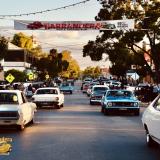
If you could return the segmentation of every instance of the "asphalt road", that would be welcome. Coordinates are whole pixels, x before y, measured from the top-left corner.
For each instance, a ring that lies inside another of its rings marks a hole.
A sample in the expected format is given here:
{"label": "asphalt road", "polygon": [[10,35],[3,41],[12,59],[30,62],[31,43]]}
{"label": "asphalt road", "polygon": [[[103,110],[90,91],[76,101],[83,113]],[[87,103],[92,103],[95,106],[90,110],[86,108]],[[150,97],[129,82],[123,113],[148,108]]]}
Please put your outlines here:
{"label": "asphalt road", "polygon": [[[9,129],[0,129],[0,137],[7,137],[13,139],[12,146],[12,150],[9,156],[0,156],[0,160],[71,160],[160,160],[160,149],[150,149],[146,146],[145,139],[145,133],[141,121],[141,116],[136,116],[128,114],[117,114],[105,116],[100,112],[100,106],[95,105],[90,107],[88,97],[80,92],[76,90],[73,95],[65,95],[65,103],[64,108],[58,110],[50,108],[45,109],[41,109],[36,113],[35,124],[27,126],[23,132],[17,132],[15,128]],[[141,114],[145,109],[143,106],[141,109]]]}

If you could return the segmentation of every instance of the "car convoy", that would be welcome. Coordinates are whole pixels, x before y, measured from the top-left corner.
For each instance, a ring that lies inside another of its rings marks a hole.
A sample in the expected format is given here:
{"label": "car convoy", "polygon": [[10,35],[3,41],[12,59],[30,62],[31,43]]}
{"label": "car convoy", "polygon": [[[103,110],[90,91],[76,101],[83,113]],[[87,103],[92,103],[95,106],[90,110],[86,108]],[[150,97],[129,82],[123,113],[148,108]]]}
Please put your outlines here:
{"label": "car convoy", "polygon": [[[56,86],[46,87],[47,86],[37,88],[29,100],[32,102],[28,101],[24,92],[19,90],[8,90],[4,89],[4,88],[0,90],[0,126],[8,126],[12,125],[16,126],[18,130],[23,130],[28,123],[33,124],[34,120],[35,113],[39,108],[47,106],[51,106],[57,109],[59,109],[64,106],[64,93],[68,91],[71,95],[74,90],[73,83],[72,85],[65,82],[60,84],[60,86]],[[112,82],[106,81],[98,81],[90,79],[85,79],[82,83],[81,89],[82,93],[86,93],[89,98],[89,105],[99,104],[101,107],[101,111],[105,116],[112,112],[130,112],[137,116],[140,114],[140,102],[134,94],[134,90],[121,88],[121,83],[117,81],[110,81]],[[158,95],[150,104],[143,113],[142,117],[142,121],[144,128],[146,132],[146,142],[149,147],[155,146],[160,143],[160,95]]]}

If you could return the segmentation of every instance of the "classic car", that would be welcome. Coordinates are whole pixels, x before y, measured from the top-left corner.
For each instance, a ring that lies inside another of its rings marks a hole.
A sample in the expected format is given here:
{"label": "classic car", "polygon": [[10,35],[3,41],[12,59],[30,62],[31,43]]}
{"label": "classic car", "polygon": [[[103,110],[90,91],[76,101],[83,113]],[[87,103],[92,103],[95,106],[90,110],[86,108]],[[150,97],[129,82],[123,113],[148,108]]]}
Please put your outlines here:
{"label": "classic car", "polygon": [[106,92],[108,89],[109,91],[109,87],[105,85],[96,85],[92,87],[92,90],[90,98],[90,103],[91,105],[96,104],[101,104],[101,100],[103,96]]}
{"label": "classic car", "polygon": [[8,125],[16,125],[18,129],[23,130],[26,124],[31,123],[33,123],[34,118],[34,114],[36,111],[36,104],[31,102],[28,102],[25,96],[22,91],[18,90],[0,90],[0,124],[1,126]]}
{"label": "classic car", "polygon": [[159,146],[156,144],[160,144],[160,95],[158,95],[150,104],[145,110],[142,116],[142,121],[144,128],[146,132],[146,141],[148,146],[150,147],[154,147]]}
{"label": "classic car", "polygon": [[61,92],[66,92],[72,94],[73,90],[73,86],[69,83],[64,83],[60,84],[60,88],[59,86]]}
{"label": "classic car", "polygon": [[139,110],[140,110],[139,106],[139,102],[133,93],[133,92],[126,90],[108,90],[105,95],[104,95],[102,99],[101,104],[102,110],[101,108],[102,113],[107,114],[112,111],[123,111],[123,112],[125,111],[132,112],[136,115],[138,116],[139,114]]}
{"label": "classic car", "polygon": [[59,91],[61,90],[57,87],[44,87],[46,88],[41,88],[37,89],[33,96],[32,95],[32,100],[35,104],[36,102],[37,107],[48,106],[54,106],[58,109],[61,109],[59,108],[63,107],[64,101],[64,94]]}

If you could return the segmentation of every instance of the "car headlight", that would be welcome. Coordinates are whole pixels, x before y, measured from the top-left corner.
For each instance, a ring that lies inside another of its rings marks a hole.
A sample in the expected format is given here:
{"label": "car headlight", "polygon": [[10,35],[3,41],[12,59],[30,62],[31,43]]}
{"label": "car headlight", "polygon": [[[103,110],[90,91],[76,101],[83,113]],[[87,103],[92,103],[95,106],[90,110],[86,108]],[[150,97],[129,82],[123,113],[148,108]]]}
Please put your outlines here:
{"label": "car headlight", "polygon": [[135,101],[134,106],[138,106],[138,103],[136,102]]}
{"label": "car headlight", "polygon": [[109,102],[106,104],[110,107],[113,105],[111,104],[113,103]]}

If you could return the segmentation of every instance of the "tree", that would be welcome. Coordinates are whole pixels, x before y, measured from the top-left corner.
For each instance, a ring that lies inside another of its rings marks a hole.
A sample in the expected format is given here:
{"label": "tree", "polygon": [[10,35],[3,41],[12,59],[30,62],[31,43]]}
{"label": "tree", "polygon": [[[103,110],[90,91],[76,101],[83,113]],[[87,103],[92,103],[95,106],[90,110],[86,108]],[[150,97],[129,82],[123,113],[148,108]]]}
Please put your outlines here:
{"label": "tree", "polygon": [[24,34],[21,32],[16,34],[15,34],[12,41],[11,42],[15,45],[22,48],[29,50],[31,50],[33,47],[32,36],[28,36]]}
{"label": "tree", "polygon": [[5,37],[1,37],[0,35],[0,60],[4,58],[6,53],[8,49],[8,41]]}
{"label": "tree", "polygon": [[[113,63],[113,68],[117,67],[122,69],[122,76],[126,70],[127,70],[129,66],[128,61],[133,64],[138,63],[141,69],[145,67],[146,73],[150,73],[151,76],[155,78],[156,77],[155,81],[160,83],[160,54],[159,49],[160,51],[160,45],[159,41],[160,37],[160,29],[159,31],[160,23],[160,11],[159,9],[160,5],[160,1],[140,1],[134,2],[130,0],[120,0],[122,1],[114,0],[108,0],[110,1],[102,0],[98,0],[102,6],[98,14],[95,18],[97,20],[115,20],[125,18],[131,19],[135,19],[135,24],[137,29],[133,30],[108,30],[102,31],[101,35],[97,37],[95,41],[89,41],[85,47],[84,45],[83,54],[85,56],[90,56],[92,60],[100,59],[104,53],[109,55],[109,60]],[[150,57],[155,69],[155,73],[152,68],[153,66],[149,65],[145,58],[144,59],[144,54],[146,54]],[[150,46],[150,51],[147,50],[139,43],[145,40],[147,41],[149,48]],[[125,62],[124,69],[120,62],[121,61]],[[126,58],[121,54],[124,49]],[[137,59],[141,60],[141,63],[137,62]],[[116,61],[118,56],[121,60]],[[98,51],[94,52],[95,48],[97,50],[98,47]],[[121,44],[117,47],[117,44]]]}
{"label": "tree", "polygon": [[68,67],[63,69],[63,71],[61,73],[62,76],[66,78],[78,78],[80,74],[80,68],[76,60],[72,58],[74,57],[71,56],[71,52],[66,50],[62,51],[62,59],[64,64],[63,68],[64,67],[67,65],[64,65],[68,63]]}
{"label": "tree", "polygon": [[82,74],[83,74],[83,77],[89,77],[96,78],[101,75],[101,72],[100,67],[96,66],[97,67],[92,67],[90,66],[86,68],[85,69]]}

